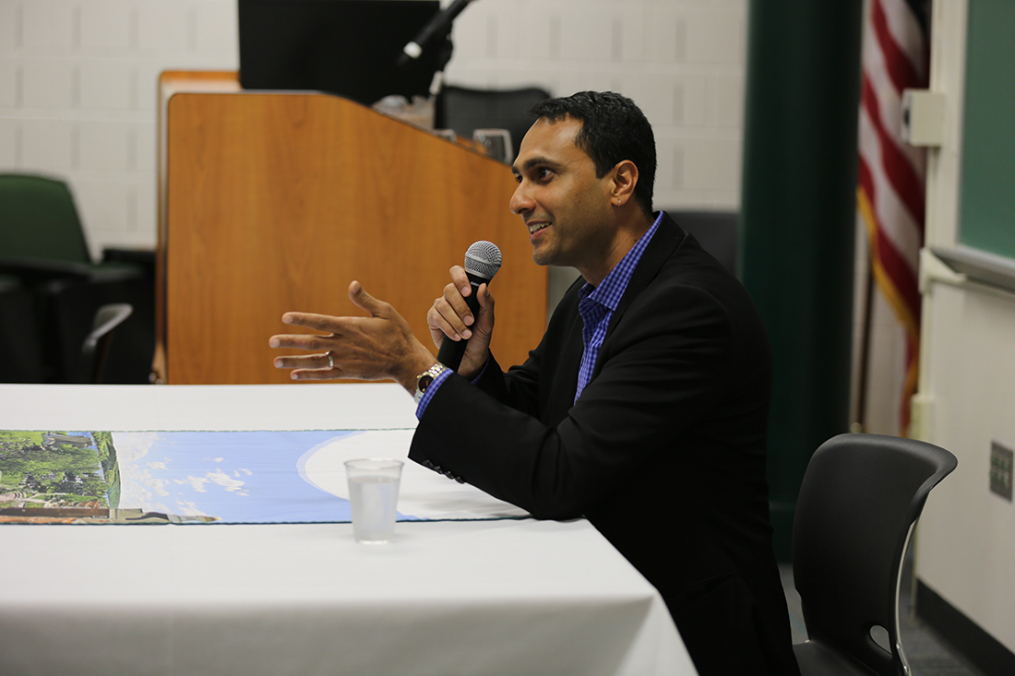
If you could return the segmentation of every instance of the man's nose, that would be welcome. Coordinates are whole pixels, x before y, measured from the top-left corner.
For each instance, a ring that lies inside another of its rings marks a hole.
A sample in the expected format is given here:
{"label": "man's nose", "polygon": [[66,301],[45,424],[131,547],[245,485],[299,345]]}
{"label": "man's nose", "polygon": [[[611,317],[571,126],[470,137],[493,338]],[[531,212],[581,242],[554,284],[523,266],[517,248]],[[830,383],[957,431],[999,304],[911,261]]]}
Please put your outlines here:
{"label": "man's nose", "polygon": [[534,208],[532,199],[529,195],[524,182],[518,184],[510,200],[509,205],[511,212],[517,215],[530,211]]}

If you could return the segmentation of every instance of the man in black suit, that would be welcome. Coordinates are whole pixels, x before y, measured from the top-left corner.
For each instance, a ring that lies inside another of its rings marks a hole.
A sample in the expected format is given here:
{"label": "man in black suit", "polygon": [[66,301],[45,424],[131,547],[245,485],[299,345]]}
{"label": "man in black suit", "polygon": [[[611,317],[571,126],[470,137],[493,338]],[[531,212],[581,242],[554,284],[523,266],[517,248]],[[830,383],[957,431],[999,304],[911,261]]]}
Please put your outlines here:
{"label": "man in black suit", "polygon": [[574,266],[582,275],[559,303],[542,341],[525,363],[503,372],[488,348],[494,325],[494,301],[485,283],[477,289],[480,311],[474,317],[463,299],[472,292],[461,268],[452,269],[452,281],[427,314],[433,341],[469,339],[457,375],[438,364],[391,306],[372,298],[354,281],[349,295],[371,318],[338,318],[288,312],[283,321],[327,332],[325,336],[275,336],[272,346],[329,350],[323,354],[276,358],[276,366],[295,369],[293,378],[392,377],[417,396],[419,422],[408,457],[523,508],[540,518],[566,519],[584,516],[661,592],[700,674],[798,674],[790,643],[788,616],[772,548],[765,475],[766,431],[771,381],[771,356],[761,319],[743,287],[668,216],[651,212],[656,149],[650,125],[632,101],[615,94],[586,92],[540,104],[513,168],[519,183],[510,206],[525,221],[537,264]]}

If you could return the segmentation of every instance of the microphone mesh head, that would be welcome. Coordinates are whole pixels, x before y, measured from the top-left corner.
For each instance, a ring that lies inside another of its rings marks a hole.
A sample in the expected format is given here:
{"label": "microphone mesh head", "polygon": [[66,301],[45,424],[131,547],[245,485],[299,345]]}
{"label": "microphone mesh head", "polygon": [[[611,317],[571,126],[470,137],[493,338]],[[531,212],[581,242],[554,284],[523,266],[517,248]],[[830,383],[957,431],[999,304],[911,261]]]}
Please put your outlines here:
{"label": "microphone mesh head", "polygon": [[502,253],[496,245],[488,241],[477,241],[469,247],[465,255],[464,267],[467,273],[489,280],[496,274],[502,264]]}

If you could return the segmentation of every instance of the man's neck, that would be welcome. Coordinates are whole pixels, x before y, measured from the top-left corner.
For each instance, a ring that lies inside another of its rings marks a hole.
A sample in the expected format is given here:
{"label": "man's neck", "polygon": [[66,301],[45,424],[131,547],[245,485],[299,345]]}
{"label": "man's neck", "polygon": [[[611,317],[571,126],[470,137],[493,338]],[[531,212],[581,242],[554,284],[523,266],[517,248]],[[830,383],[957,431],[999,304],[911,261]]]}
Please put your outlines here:
{"label": "man's neck", "polygon": [[647,214],[640,208],[632,204],[630,210],[619,215],[616,233],[608,250],[604,251],[599,264],[585,268],[579,268],[582,277],[593,286],[598,286],[651,227],[655,219],[653,215]]}

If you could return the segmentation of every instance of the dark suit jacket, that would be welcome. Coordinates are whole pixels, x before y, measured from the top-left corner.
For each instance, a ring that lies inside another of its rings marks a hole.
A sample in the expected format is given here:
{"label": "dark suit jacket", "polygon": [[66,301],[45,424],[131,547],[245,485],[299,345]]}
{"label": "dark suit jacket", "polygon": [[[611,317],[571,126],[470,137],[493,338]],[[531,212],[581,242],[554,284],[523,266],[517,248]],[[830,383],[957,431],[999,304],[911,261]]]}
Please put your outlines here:
{"label": "dark suit jacket", "polygon": [[771,354],[763,324],[749,296],[737,280],[666,216],[645,252],[612,319],[589,384],[574,403],[583,344],[578,302],[579,279],[562,299],[541,342],[525,363],[504,373],[492,358],[476,387],[455,374],[442,383],[420,421],[408,457],[466,481],[543,519],[586,518],[660,591],[701,674],[798,674],[791,647],[786,606],[772,549],[765,474],[766,434],[771,382]]}

